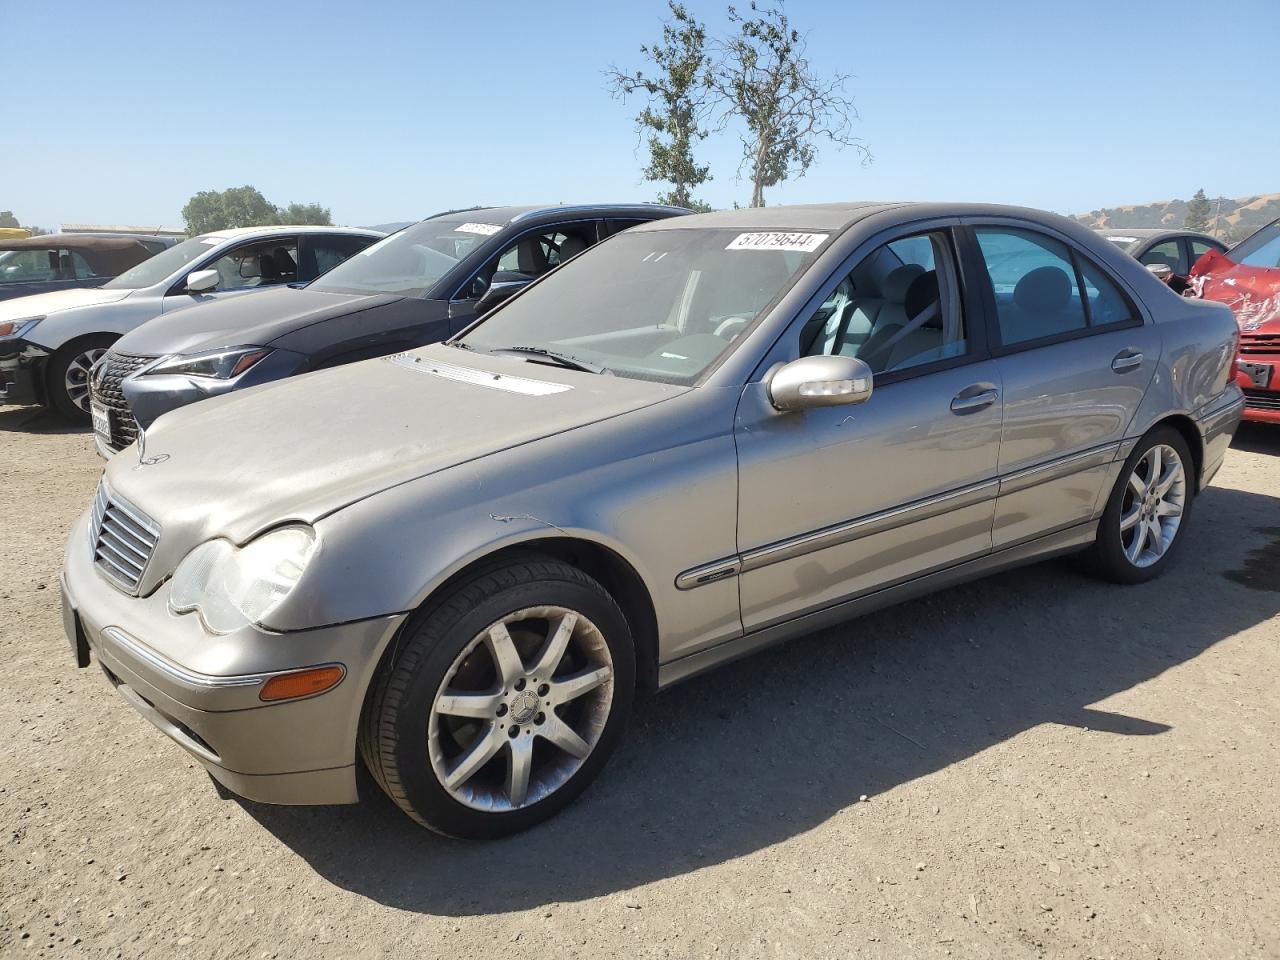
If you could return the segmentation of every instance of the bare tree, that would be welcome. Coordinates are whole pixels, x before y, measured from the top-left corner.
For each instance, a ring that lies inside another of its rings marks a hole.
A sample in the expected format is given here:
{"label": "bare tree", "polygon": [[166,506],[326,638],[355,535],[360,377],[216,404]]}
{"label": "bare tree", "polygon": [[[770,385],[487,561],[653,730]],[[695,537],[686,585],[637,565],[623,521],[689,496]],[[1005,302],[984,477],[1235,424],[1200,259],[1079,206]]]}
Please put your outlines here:
{"label": "bare tree", "polygon": [[711,63],[706,51],[706,27],[699,22],[677,0],[668,0],[672,17],[663,25],[663,38],[660,44],[641,47],[641,53],[652,62],[655,72],[651,75],[639,70],[632,73],[622,72],[615,66],[606,71],[612,92],[621,100],[640,91],[648,96],[647,104],[637,118],[637,126],[646,136],[650,159],[643,176],[649,181],[670,183],[673,189],[658,196],[659,201],[680,206],[710,209],[692,197],[693,190],[710,179],[709,166],[696,163],[693,153],[694,146],[708,135],[705,127],[711,90]]}
{"label": "bare tree", "polygon": [[749,16],[730,6],[727,14],[737,33],[721,43],[712,82],[724,109],[723,124],[736,117],[743,122],[742,142],[743,158],[738,171],[748,173],[752,183],[751,207],[764,207],[764,190],[784,181],[803,176],[817,156],[819,142],[824,138],[838,147],[854,147],[866,164],[872,157],[864,142],[851,134],[852,121],[859,119],[851,99],[844,94],[849,76],[837,73],[828,79],[821,78],[806,58],[807,39],[793,28],[780,3],[761,12],[756,1],[751,0]]}

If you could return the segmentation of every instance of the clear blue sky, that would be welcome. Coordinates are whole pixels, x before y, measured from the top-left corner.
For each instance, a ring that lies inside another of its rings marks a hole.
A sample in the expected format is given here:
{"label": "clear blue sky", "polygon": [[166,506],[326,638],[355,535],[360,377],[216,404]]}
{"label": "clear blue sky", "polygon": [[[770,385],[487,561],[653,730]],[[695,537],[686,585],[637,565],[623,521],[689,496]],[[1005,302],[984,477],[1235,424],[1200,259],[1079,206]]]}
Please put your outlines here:
{"label": "clear blue sky", "polygon": [[[659,36],[662,0],[506,2],[394,2],[48,3],[0,0],[7,96],[0,114],[0,208],[12,208],[24,223],[82,222],[181,225],[180,209],[193,192],[252,183],[276,203],[320,201],[341,224],[411,220],[448,207],[493,203],[649,199],[657,188],[639,178],[644,163],[632,119],[641,104],[611,100],[602,71],[610,64],[638,66],[640,45]],[[810,33],[810,57],[821,69],[847,71],[874,162],[864,168],[852,151],[825,150],[807,177],[768,192],[769,204],[840,199],[962,199],[1020,203],[1071,213],[1109,205],[1189,196],[1198,186],[1227,197],[1280,191],[1280,104],[1273,95],[1280,26],[1278,0],[1111,2],[789,0],[793,21]],[[716,178],[701,194],[716,207],[749,200],[749,183],[735,181],[738,141],[727,133],[702,148]],[[714,33],[723,27],[724,3],[690,0]]]}

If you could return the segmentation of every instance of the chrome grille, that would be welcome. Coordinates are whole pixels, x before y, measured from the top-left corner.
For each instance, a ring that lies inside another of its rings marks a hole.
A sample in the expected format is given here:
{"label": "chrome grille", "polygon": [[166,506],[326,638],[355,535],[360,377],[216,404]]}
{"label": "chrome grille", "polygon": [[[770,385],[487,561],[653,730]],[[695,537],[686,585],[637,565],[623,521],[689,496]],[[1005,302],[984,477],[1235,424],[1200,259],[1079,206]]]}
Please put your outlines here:
{"label": "chrome grille", "polygon": [[110,445],[114,450],[121,450],[136,439],[136,423],[121,388],[121,381],[152,361],[155,357],[124,354],[109,351],[102,359],[91,378],[91,390],[92,400],[112,412],[111,417],[112,427]]}
{"label": "chrome grille", "polygon": [[123,590],[135,596],[159,536],[159,527],[143,514],[112,497],[104,481],[99,484],[92,508],[90,531],[93,562],[104,575]]}
{"label": "chrome grille", "polygon": [[1280,334],[1260,334],[1242,333],[1239,350],[1242,355],[1257,354],[1280,354]]}

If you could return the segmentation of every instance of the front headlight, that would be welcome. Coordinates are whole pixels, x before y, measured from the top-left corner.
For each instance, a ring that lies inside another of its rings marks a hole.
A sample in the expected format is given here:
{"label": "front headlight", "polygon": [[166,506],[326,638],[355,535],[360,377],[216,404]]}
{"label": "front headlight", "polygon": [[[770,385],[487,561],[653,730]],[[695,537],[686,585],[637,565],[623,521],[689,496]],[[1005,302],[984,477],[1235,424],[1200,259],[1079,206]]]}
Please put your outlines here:
{"label": "front headlight", "polygon": [[44,317],[43,316],[0,323],[0,339],[14,339],[24,337],[33,330]]}
{"label": "front headlight", "polygon": [[261,624],[288,595],[297,583],[316,548],[316,533],[308,526],[294,525],[276,529],[239,548],[225,539],[211,540],[192,550],[179,565],[171,580],[169,607],[175,613],[198,612],[205,626],[213,633],[228,633],[250,624]]}
{"label": "front headlight", "polygon": [[239,376],[268,355],[272,350],[259,346],[240,346],[209,351],[188,355],[175,355],[166,357],[137,374],[143,376],[158,374],[177,374],[226,380]]}

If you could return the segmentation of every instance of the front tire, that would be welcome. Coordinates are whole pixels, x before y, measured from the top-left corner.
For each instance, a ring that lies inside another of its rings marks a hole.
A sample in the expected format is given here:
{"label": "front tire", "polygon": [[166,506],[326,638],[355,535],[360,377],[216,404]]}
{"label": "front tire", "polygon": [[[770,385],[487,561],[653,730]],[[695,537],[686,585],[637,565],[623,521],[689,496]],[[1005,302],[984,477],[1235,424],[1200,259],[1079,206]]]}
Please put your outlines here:
{"label": "front tire", "polygon": [[1113,582],[1127,584],[1141,583],[1160,575],[1171,561],[1185,536],[1185,528],[1190,518],[1195,492],[1194,463],[1184,437],[1173,427],[1163,426],[1154,429],[1141,439],[1126,461],[1102,515],[1095,544],[1084,556],[1093,573]]}
{"label": "front tire", "polygon": [[118,337],[110,335],[92,335],[74,340],[55,351],[48,362],[46,370],[46,393],[51,409],[65,420],[78,423],[87,423],[90,419],[90,378],[92,369]]}
{"label": "front tire", "polygon": [[487,839],[523,830],[553,815],[573,800],[597,776],[622,735],[632,707],[635,681],[635,649],[623,612],[599,583],[579,570],[553,559],[531,555],[488,569],[459,584],[404,628],[393,657],[383,664],[364,711],[359,745],[366,765],[385,793],[415,821],[437,832],[458,838]]}

